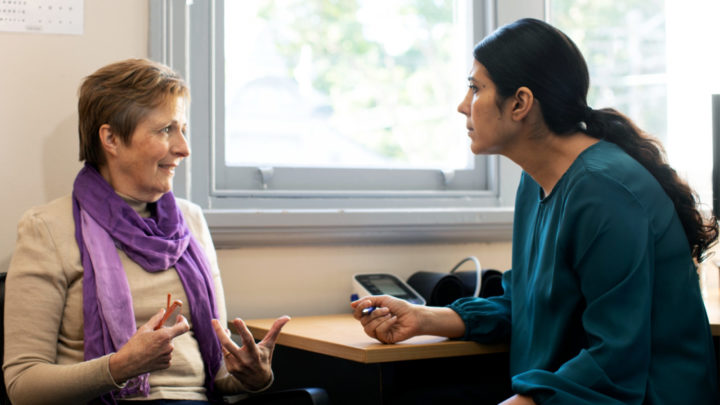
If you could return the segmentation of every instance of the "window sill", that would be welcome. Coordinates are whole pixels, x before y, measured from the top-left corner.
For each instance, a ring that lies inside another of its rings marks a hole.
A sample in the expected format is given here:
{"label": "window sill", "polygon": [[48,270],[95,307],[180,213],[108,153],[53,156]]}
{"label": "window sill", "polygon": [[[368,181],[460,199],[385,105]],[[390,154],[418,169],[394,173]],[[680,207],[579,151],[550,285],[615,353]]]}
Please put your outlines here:
{"label": "window sill", "polygon": [[513,209],[508,207],[492,208],[485,207],[472,209],[349,209],[265,210],[234,210],[212,209],[204,211],[216,248],[233,248],[243,246],[315,245],[442,243],[494,242],[511,240],[513,216]]}

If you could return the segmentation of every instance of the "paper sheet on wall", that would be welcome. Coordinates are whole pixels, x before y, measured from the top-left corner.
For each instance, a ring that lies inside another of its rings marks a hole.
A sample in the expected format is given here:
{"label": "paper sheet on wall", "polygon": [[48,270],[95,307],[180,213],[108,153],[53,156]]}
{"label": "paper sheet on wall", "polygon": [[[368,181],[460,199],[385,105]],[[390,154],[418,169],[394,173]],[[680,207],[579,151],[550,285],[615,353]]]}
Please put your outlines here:
{"label": "paper sheet on wall", "polygon": [[0,31],[9,32],[24,32],[46,34],[70,34],[79,35],[83,33],[83,0],[0,0]]}

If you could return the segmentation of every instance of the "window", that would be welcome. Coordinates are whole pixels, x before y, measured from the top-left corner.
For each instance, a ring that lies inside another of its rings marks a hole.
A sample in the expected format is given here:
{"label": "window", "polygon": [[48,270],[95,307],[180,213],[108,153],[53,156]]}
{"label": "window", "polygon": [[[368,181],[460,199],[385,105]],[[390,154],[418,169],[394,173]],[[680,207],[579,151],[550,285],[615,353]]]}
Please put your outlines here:
{"label": "window", "polygon": [[449,0],[406,0],[387,3],[363,0],[338,2],[325,0],[255,0],[223,3],[216,11],[224,26],[224,47],[215,46],[224,56],[216,59],[224,65],[222,80],[225,97],[218,102],[217,121],[224,121],[224,130],[216,132],[215,194],[245,197],[241,204],[257,204],[252,198],[273,199],[276,205],[287,208],[298,197],[313,199],[312,206],[326,206],[318,198],[335,198],[333,206],[368,206],[370,197],[379,195],[384,207],[388,192],[405,199],[425,194],[420,206],[435,205],[431,199],[451,195],[481,197],[488,191],[488,157],[472,157],[464,131],[464,121],[454,109],[465,91],[457,82],[469,65],[466,36],[468,21],[458,17],[460,3]]}
{"label": "window", "polygon": [[[375,1],[339,2],[296,0],[253,0],[225,3],[222,15],[224,26],[225,133],[223,137],[224,159],[218,159],[226,167],[358,168],[463,170],[475,166],[463,136],[449,136],[447,132],[462,133],[464,125],[452,107],[462,95],[463,89],[454,82],[463,72],[467,56],[462,42],[468,21],[456,18],[452,0],[434,1],[407,0],[385,3]],[[353,178],[330,189],[357,189]],[[308,187],[294,183],[268,187],[281,189]],[[327,188],[326,179],[315,178],[320,188]],[[374,190],[382,185],[363,185]]]}
{"label": "window", "polygon": [[191,159],[176,177],[175,192],[203,206],[216,242],[283,242],[493,240],[509,238],[514,194],[520,169],[500,157],[470,155],[463,117],[455,110],[465,91],[465,78],[472,62],[471,47],[491,29],[493,1],[477,2],[466,0],[406,0],[388,3],[369,0],[203,1],[154,0],[151,4],[151,57],[171,65],[188,79],[192,90],[190,121]]}
{"label": "window", "polygon": [[711,94],[720,93],[720,54],[715,51],[714,38],[720,37],[720,27],[715,20],[720,10],[720,3],[695,0],[679,3],[660,0],[628,0],[617,2],[581,2],[566,0],[548,0],[550,21],[568,34],[576,43],[586,57],[591,77],[591,90],[587,101],[594,108],[613,107],[629,116],[639,127],[660,139],[664,144],[670,163],[698,194],[703,208],[711,210],[712,138]]}

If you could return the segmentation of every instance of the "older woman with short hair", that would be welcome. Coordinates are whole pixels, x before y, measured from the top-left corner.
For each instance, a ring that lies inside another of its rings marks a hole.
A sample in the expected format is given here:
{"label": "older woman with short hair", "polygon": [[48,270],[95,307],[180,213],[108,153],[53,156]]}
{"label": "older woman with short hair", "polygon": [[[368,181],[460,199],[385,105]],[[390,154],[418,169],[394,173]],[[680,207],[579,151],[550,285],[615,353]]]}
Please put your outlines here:
{"label": "older woman with short hair", "polygon": [[[266,339],[256,344],[240,319],[234,320],[243,341],[242,349],[234,344],[227,334],[224,295],[214,248],[200,207],[173,196],[171,187],[175,169],[190,152],[186,134],[189,91],[183,80],[167,66],[140,58],[107,65],[85,79],[79,92],[80,159],[86,162],[75,181],[72,194],[26,212],[19,223],[16,249],[8,271],[6,300],[4,372],[10,398],[15,405],[30,404],[149,401],[153,403],[194,404],[208,403],[223,394],[265,390],[272,382],[271,359],[275,340],[288,317],[280,317]],[[182,302],[181,313],[171,322],[164,306],[171,298]]]}

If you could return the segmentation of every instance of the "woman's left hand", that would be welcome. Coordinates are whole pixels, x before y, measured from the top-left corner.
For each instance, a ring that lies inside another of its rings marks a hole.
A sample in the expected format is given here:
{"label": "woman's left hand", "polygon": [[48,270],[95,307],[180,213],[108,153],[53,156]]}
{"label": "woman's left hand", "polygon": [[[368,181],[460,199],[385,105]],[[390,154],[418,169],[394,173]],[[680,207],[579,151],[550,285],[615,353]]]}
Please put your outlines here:
{"label": "woman's left hand", "polygon": [[501,404],[498,405],[536,405],[536,404],[532,398],[528,396],[520,395],[514,395],[501,403]]}
{"label": "woman's left hand", "polygon": [[243,347],[237,346],[230,337],[230,333],[216,318],[212,322],[222,347],[226,369],[248,389],[254,391],[262,388],[268,385],[272,377],[271,363],[275,342],[283,326],[291,319],[287,315],[276,320],[264,338],[257,344],[248,328],[240,318],[234,318],[233,323],[242,341]]}

